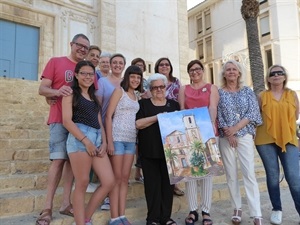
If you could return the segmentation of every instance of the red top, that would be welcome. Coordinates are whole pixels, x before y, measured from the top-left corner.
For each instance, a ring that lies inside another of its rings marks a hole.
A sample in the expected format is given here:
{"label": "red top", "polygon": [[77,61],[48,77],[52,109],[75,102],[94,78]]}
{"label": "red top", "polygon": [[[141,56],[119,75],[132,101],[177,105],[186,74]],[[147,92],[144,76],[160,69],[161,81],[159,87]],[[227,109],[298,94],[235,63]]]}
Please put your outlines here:
{"label": "red top", "polygon": [[[71,86],[73,80],[75,65],[76,67],[76,63],[71,61],[71,60],[66,57],[54,57],[49,60],[49,61],[46,66],[41,77],[41,79],[45,78],[51,80],[52,84],[51,88],[56,89],[58,89],[64,85],[68,85]],[[48,124],[55,123],[62,123],[62,97],[57,97],[56,96],[57,100],[56,104],[50,105],[50,109],[49,113]]]}
{"label": "red top", "polygon": [[[202,107],[209,107],[210,103],[211,87],[213,85],[208,83],[199,89],[195,89],[190,85],[185,85],[184,96],[185,96],[184,103],[184,108],[186,109],[190,109]],[[217,128],[216,124],[218,123],[215,123],[215,127]],[[217,135],[218,135],[218,133],[214,134]],[[216,129],[215,129],[216,131],[218,130]]]}

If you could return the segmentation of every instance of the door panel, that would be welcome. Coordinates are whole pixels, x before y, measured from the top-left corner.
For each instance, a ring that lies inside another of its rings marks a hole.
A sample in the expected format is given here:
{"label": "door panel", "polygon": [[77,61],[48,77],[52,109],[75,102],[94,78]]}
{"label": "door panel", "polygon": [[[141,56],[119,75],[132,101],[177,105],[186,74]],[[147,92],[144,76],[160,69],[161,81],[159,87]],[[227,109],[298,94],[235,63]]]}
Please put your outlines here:
{"label": "door panel", "polygon": [[38,76],[39,36],[39,28],[34,27],[15,23],[3,20],[0,20],[0,76],[4,76],[14,78],[18,78],[32,80],[37,80]]}
{"label": "door panel", "polygon": [[17,78],[33,80],[38,80],[38,57],[39,35],[39,29],[34,27],[16,24],[16,47],[15,68],[15,72],[16,70],[15,77]]}
{"label": "door panel", "polygon": [[14,68],[13,64],[15,56],[15,24],[11,22],[0,20],[0,72],[0,76],[13,77],[14,72]]}

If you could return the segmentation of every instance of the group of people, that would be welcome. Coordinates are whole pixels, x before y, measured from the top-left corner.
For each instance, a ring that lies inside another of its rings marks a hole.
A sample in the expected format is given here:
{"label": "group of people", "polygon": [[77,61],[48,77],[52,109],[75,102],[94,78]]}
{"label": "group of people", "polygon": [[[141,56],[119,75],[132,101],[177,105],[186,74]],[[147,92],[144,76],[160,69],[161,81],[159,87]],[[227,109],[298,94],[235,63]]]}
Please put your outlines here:
{"label": "group of people", "polygon": [[[267,185],[272,205],[271,222],[275,224],[282,224],[282,213],[279,184],[279,158],[281,162],[297,210],[300,216],[300,187],[296,125],[299,109],[297,94],[286,87],[287,79],[287,70],[279,65],[272,66],[268,71],[266,77],[267,90],[262,92],[257,98],[253,91],[242,84],[243,68],[238,62],[231,60],[224,64],[221,71],[222,85],[219,89],[214,85],[204,81],[204,65],[198,60],[193,60],[186,66],[190,79],[190,84],[183,86],[173,74],[173,67],[169,58],[161,57],[155,64],[155,72],[146,82],[143,76],[146,66],[144,60],[136,57],[125,71],[126,59],[122,54],[117,53],[104,60],[104,70],[97,71],[102,51],[96,46],[90,46],[89,40],[84,34],[76,34],[70,43],[71,51],[69,56],[51,58],[43,71],[39,94],[44,95],[50,106],[49,120],[50,136],[49,144],[51,165],[49,169],[46,201],[43,209],[36,221],[36,225],[49,225],[52,218],[53,198],[61,177],[64,183],[62,204],[59,210],[61,214],[73,216],[77,225],[92,225],[92,215],[105,197],[109,195],[111,218],[108,225],[130,225],[125,213],[129,177],[135,154],[137,155],[137,163],[143,173],[143,179],[139,168],[136,172],[136,179],[144,182],[147,211],[146,225],[176,225],[175,221],[171,218],[174,188],[170,183],[158,122],[157,114],[199,107],[208,107],[213,129],[218,140],[225,171],[234,214],[231,218],[233,224],[240,224],[242,219],[242,206],[238,175],[238,160],[242,173],[250,212],[254,225],[263,225],[259,191],[254,170],[254,153],[255,145],[262,160],[267,174]],[[211,175],[201,179],[186,182],[186,194],[190,211],[185,220],[185,225],[192,225],[199,220],[200,211],[203,225],[214,224],[210,215],[213,181]],[[90,181],[91,168],[102,183],[96,187],[87,205],[85,205],[85,193]],[[70,199],[73,182],[75,177],[75,186],[72,204]],[[200,190],[201,201],[198,206],[198,185]]]}

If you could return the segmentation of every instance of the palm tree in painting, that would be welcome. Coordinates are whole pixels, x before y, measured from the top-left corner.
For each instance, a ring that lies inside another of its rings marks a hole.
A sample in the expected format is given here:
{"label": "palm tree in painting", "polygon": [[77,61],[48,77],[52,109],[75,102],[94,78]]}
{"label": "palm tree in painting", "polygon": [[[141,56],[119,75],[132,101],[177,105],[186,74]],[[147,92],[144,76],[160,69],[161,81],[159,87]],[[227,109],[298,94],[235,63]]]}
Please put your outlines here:
{"label": "palm tree in painting", "polygon": [[205,169],[204,171],[203,164],[205,163],[205,159],[204,155],[205,147],[203,143],[198,140],[194,140],[191,146],[192,152],[193,150],[192,155],[190,161],[191,165],[195,167],[198,167],[198,171],[195,171],[193,167],[192,166],[191,171],[192,175],[201,176],[206,174]]}
{"label": "palm tree in painting", "polygon": [[256,0],[242,0],[241,13],[244,20],[245,20],[246,26],[248,45],[250,64],[251,75],[253,84],[254,92],[257,94],[265,89],[264,78],[264,70],[260,46],[258,29],[257,20],[259,13],[259,2]]}
{"label": "palm tree in painting", "polygon": [[174,169],[175,171],[175,160],[177,160],[177,156],[172,150],[170,147],[165,147],[164,152],[165,150],[165,153],[166,161],[170,164],[172,172],[172,175],[175,176]]}

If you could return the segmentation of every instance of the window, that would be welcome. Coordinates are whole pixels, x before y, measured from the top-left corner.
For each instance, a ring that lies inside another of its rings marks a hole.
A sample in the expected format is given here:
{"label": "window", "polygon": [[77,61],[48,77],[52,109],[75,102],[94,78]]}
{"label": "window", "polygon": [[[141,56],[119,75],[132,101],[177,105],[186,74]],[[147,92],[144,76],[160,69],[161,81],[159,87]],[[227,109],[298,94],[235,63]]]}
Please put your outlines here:
{"label": "window", "polygon": [[39,47],[39,28],[25,25],[3,20],[0,20],[0,30],[6,32],[0,32],[0,77],[16,78],[30,80],[38,80],[38,69]]}
{"label": "window", "polygon": [[197,26],[198,34],[201,34],[203,31],[202,17],[198,17],[200,18],[197,18]]}
{"label": "window", "polygon": [[206,11],[205,14],[205,27],[206,31],[211,29],[211,24],[210,11]]}
{"label": "window", "polygon": [[273,50],[269,49],[265,51],[265,57],[267,68],[271,67],[273,64],[272,55],[272,51]]}
{"label": "window", "polygon": [[266,3],[268,1],[266,0],[259,0],[260,5]]}
{"label": "window", "polygon": [[205,62],[206,61],[212,60],[212,42],[211,37],[207,38],[206,39],[206,58]]}
{"label": "window", "polygon": [[211,83],[212,84],[214,84],[214,77],[213,66],[211,65],[209,65],[209,72]]}
{"label": "window", "polygon": [[260,27],[261,35],[262,37],[270,34],[269,16],[270,15],[266,14],[262,16],[260,16]]}
{"label": "window", "polygon": [[204,54],[203,45],[203,41],[200,41],[198,44],[198,55],[200,60],[204,59]]}

